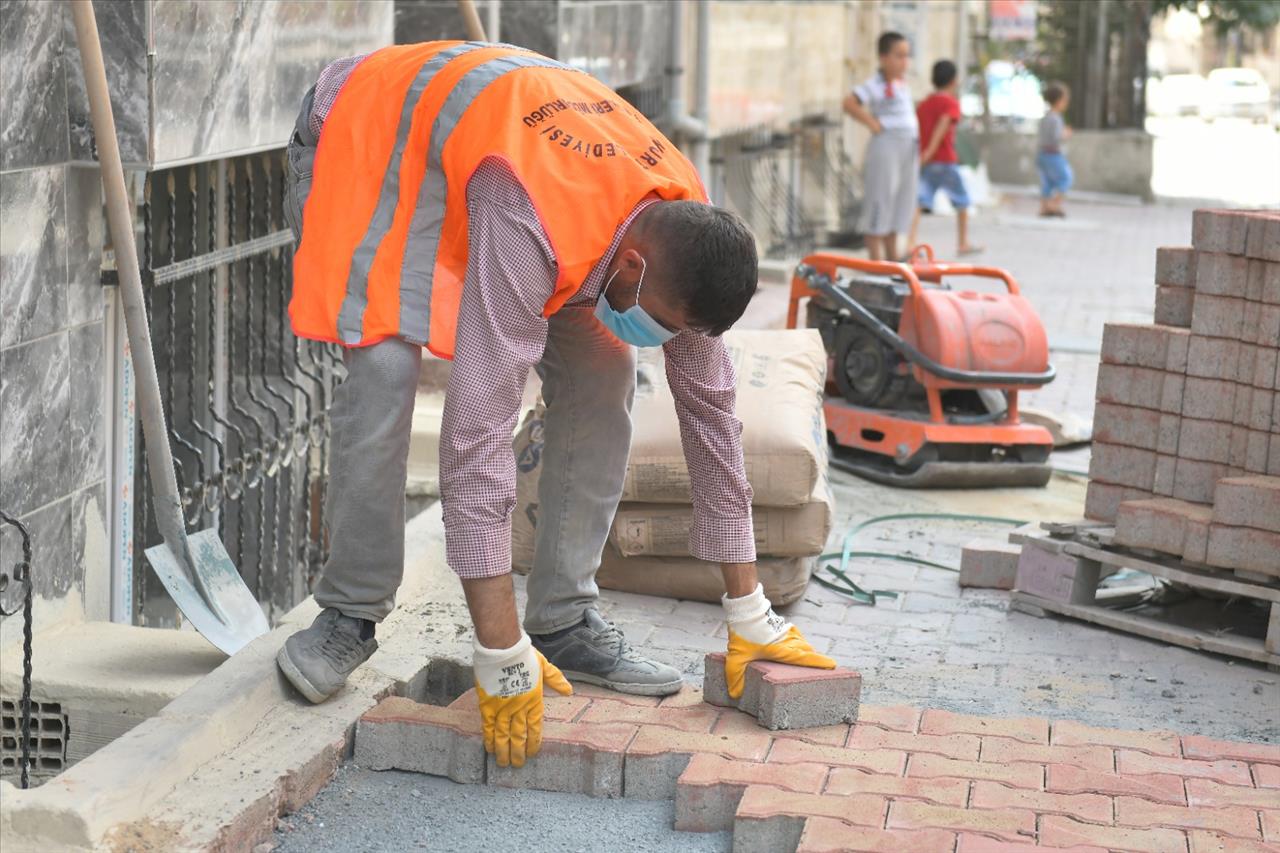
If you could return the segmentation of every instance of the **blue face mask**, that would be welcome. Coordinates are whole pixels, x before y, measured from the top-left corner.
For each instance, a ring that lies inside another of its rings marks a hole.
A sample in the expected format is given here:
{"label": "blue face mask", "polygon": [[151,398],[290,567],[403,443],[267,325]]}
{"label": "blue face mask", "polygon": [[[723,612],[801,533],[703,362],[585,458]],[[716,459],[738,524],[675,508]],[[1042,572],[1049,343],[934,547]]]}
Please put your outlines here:
{"label": "blue face mask", "polygon": [[642,257],[642,271],[636,294],[637,304],[622,312],[616,311],[609,303],[605,295],[618,271],[613,272],[601,293],[595,311],[595,317],[622,341],[638,347],[656,347],[664,344],[675,336],[676,332],[669,330],[652,318],[639,304],[639,295],[647,265]]}

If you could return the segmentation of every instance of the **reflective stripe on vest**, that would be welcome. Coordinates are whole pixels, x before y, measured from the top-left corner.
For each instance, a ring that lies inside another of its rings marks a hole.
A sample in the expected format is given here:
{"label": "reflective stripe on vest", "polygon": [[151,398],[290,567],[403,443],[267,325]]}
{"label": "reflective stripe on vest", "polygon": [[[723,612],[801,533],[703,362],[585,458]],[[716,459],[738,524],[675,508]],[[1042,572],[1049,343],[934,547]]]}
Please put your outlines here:
{"label": "reflective stripe on vest", "polygon": [[[444,147],[465,110],[484,88],[505,74],[522,68],[543,67],[576,70],[535,53],[497,58],[468,71],[451,90],[435,119],[431,130],[427,165],[409,228],[401,272],[400,295],[400,337],[415,342],[427,342],[429,335],[432,280],[439,247],[441,228],[446,214],[447,176],[441,164]],[[357,322],[357,333],[363,327]]]}

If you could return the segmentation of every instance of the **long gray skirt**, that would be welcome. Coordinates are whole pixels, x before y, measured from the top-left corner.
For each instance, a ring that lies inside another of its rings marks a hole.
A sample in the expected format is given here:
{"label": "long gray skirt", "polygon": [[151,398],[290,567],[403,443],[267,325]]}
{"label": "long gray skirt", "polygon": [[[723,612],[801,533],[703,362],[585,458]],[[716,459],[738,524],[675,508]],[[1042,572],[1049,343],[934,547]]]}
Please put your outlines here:
{"label": "long gray skirt", "polygon": [[867,150],[864,165],[864,198],[858,229],[865,234],[876,236],[909,231],[916,204],[919,163],[919,144],[914,133],[896,131],[885,131],[872,137]]}

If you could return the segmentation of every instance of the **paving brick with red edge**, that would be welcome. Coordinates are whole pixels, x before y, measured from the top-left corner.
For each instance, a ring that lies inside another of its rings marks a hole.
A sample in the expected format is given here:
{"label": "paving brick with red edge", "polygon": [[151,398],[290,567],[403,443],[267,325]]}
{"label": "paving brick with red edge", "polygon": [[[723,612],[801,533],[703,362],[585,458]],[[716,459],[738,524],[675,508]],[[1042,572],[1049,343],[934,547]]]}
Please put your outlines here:
{"label": "paving brick with red edge", "polygon": [[1159,826],[1186,829],[1207,829],[1242,838],[1260,839],[1258,814],[1255,810],[1243,807],[1221,807],[1213,808],[1169,806],[1134,797],[1116,797],[1115,802],[1115,824],[1142,827]]}
{"label": "paving brick with red edge", "polygon": [[416,702],[402,697],[391,697],[381,701],[357,721],[353,759],[361,766],[376,770],[397,769],[447,777],[459,783],[479,783],[485,780],[486,757],[479,715],[472,710],[440,707]]}
{"label": "paving brick with red edge", "polygon": [[[1229,381],[1234,381],[1238,375],[1241,346],[1240,340],[1207,336],[1202,333],[1192,333],[1190,343],[1186,376]],[[1240,335],[1240,329],[1235,334]]]}
{"label": "paving brick with red edge", "polygon": [[1252,785],[1248,763],[1231,759],[1207,761],[1149,755],[1145,753],[1121,749],[1116,754],[1116,772],[1127,775],[1154,774],[1173,774],[1189,778],[1206,778],[1226,784]]}
{"label": "paving brick with red edge", "polygon": [[1166,773],[1160,774],[1127,775],[1092,771],[1070,765],[1048,765],[1044,790],[1057,793],[1096,793],[1110,795],[1129,795],[1141,797],[1152,801],[1186,806],[1187,800],[1182,777]]}
{"label": "paving brick with red edge", "polygon": [[940,735],[897,732],[870,726],[853,726],[846,746],[859,749],[895,749],[914,752],[936,754],[955,759],[975,760],[979,758],[981,739],[975,735],[960,734]]}
{"label": "paving brick with red edge", "polygon": [[[1175,411],[1173,408],[1164,409],[1165,402],[1171,403],[1173,397],[1181,398],[1182,377],[1161,370],[1103,363],[1099,367],[1096,388],[1096,398],[1097,402],[1140,407],[1149,409]],[[1166,383],[1170,384],[1168,401],[1165,393]]]}
{"label": "paving brick with red edge", "polygon": [[[792,730],[778,730],[770,732],[774,737],[799,740],[811,743],[832,746],[843,746],[848,739],[851,727],[845,724],[823,726]],[[715,734],[729,734],[746,733],[759,734],[763,731],[755,718],[743,712],[730,709],[722,711],[711,731]]]}
{"label": "paving brick with red edge", "polygon": [[1180,830],[1161,828],[1137,828],[1110,826],[1081,822],[1069,817],[1057,815],[1044,815],[1040,821],[1039,841],[1041,846],[1060,847],[1082,844],[1094,844],[1112,849],[1145,853],[1170,853],[1186,849],[1186,834]]}
{"label": "paving brick with red edge", "polygon": [[767,786],[749,786],[741,796],[734,822],[734,853],[774,853],[781,850],[794,850],[798,847],[806,820],[816,816],[840,820],[852,828],[879,828],[883,826],[888,802],[883,796],[858,796],[844,797],[795,793]]}
{"label": "paving brick with red edge", "polygon": [[1129,547],[1145,548],[1178,555],[1185,554],[1189,524],[1199,522],[1206,534],[1212,513],[1211,507],[1170,498],[1154,498],[1140,501],[1128,501],[1121,503],[1115,522],[1114,542]]}
{"label": "paving brick with red edge", "polygon": [[956,849],[956,853],[1031,853],[1031,851],[1052,851],[1052,853],[1107,853],[1105,848],[1089,845],[1074,845],[1070,847],[1058,847],[1048,848],[1028,842],[1009,842],[973,834],[961,833]]}
{"label": "paving brick with red edge", "polygon": [[890,805],[886,827],[890,829],[934,829],[966,830],[995,836],[1013,841],[1034,839],[1036,830],[1036,814],[1031,810],[1011,808],[989,809],[964,809],[903,800],[894,800]]}
{"label": "paving brick with red edge", "polygon": [[1272,809],[1276,807],[1277,797],[1275,790],[1248,786],[1223,784],[1210,779],[1198,778],[1188,778],[1184,784],[1189,805],[1216,808],[1235,806]]}
{"label": "paving brick with red edge", "polygon": [[872,772],[901,775],[906,764],[907,754],[901,750],[879,749],[865,750],[813,744],[789,738],[776,738],[768,757],[770,763],[819,762],[833,766],[858,767]]}
{"label": "paving brick with red edge", "polygon": [[[1226,464],[1231,461],[1231,453],[1233,429],[1219,422],[1188,418],[1181,418],[1178,448],[1178,456],[1185,459]],[[1245,399],[1242,394],[1237,394],[1237,400]]]}
{"label": "paving brick with red edge", "polygon": [[858,725],[873,725],[898,731],[913,732],[918,731],[919,721],[922,713],[920,709],[907,706],[875,706],[862,704],[860,707]]}
{"label": "paving brick with red edge", "polygon": [[819,764],[766,764],[730,760],[708,754],[693,755],[678,781],[675,799],[675,828],[682,831],[711,832],[731,829],[738,804],[746,788],[751,785],[765,785],[793,792],[817,794],[821,792],[828,774],[828,766]]}
{"label": "paving brick with red edge", "polygon": [[[575,693],[566,697],[552,691],[544,691],[544,719],[562,722],[569,722],[574,720],[591,704],[592,699],[582,694],[575,685]],[[468,690],[447,706],[452,709],[469,711],[477,715],[475,719],[479,719],[478,697],[474,688]]]}
{"label": "paving brick with red edge", "polygon": [[1195,503],[1212,504],[1213,492],[1217,481],[1229,475],[1229,470],[1226,464],[1196,460],[1179,457],[1177,461],[1173,494],[1175,498]]}
{"label": "paving brick with red edge", "polygon": [[1018,763],[1000,764],[950,759],[924,753],[913,753],[907,762],[907,777],[930,778],[947,777],[994,781],[1022,788],[1040,789],[1044,779],[1044,767],[1038,764]]}
{"label": "paving brick with red edge", "polygon": [[488,757],[487,776],[489,784],[497,786],[584,794],[595,797],[617,798],[623,796],[624,758],[626,749],[639,729],[636,725],[616,724],[564,723],[544,720],[541,751],[522,767],[499,767],[493,755]]}
{"label": "paving brick with red edge", "polygon": [[1153,450],[1096,442],[1093,447],[1089,468],[1089,479],[1143,490],[1149,493],[1154,485],[1157,455]]}
{"label": "paving brick with red edge", "polygon": [[[1152,450],[1161,450],[1162,423],[1168,423],[1165,433],[1174,430],[1172,438],[1173,447],[1169,448],[1169,436],[1164,436],[1166,452],[1176,452],[1176,428],[1181,416],[1150,409],[1111,403],[1098,403],[1095,408],[1093,427],[1093,440],[1102,443]],[[962,573],[964,565],[962,553]]]}
{"label": "paving brick with red edge", "polygon": [[839,795],[868,794],[879,794],[898,799],[920,800],[940,805],[962,807],[966,805],[970,784],[968,780],[944,778],[936,779],[920,779],[873,773],[850,767],[832,767],[824,792]]}
{"label": "paving brick with red edge", "polygon": [[601,724],[614,723],[629,723],[639,725],[652,725],[669,726],[691,732],[709,732],[721,714],[718,710],[704,703],[682,709],[674,714],[671,708],[642,706],[605,699],[597,699],[591,703],[590,707],[578,718],[580,722]]}
{"label": "paving brick with red edge", "polygon": [[1158,324],[1189,329],[1192,319],[1195,293],[1193,288],[1157,285],[1153,311],[1153,319]]}
{"label": "paving brick with red edge", "polygon": [[821,817],[810,817],[806,822],[795,853],[902,853],[908,851],[951,851],[956,843],[956,834],[942,830],[888,830],[863,827],[853,827],[836,819]]}
{"label": "paving brick with red edge", "polygon": [[804,728],[854,722],[857,718],[862,676],[855,671],[841,668],[826,670],[756,660],[746,667],[743,695],[737,700],[732,700],[721,686],[727,684],[723,674],[725,658],[724,653],[709,653],[704,660],[704,692],[709,703],[735,707],[756,717],[761,726],[771,730]]}
{"label": "paving brick with red edge", "polygon": [[1181,743],[1178,735],[1168,731],[1133,731],[1092,726],[1069,720],[1056,720],[1052,722],[1051,743],[1055,745],[1076,746],[1094,745],[1135,750],[1149,753],[1154,755],[1181,756]]}
{"label": "paving brick with red edge", "polygon": [[626,796],[642,799],[672,799],[675,794],[677,780],[694,754],[705,753],[732,759],[762,762],[768,754],[772,740],[767,732],[726,735],[687,732],[667,726],[643,725],[628,747],[624,767],[624,792]]}
{"label": "paving brick with red edge", "polygon": [[1234,413],[1235,383],[1190,376],[1186,377],[1181,400],[1181,414],[1186,417],[1229,423]]}
{"label": "paving brick with red edge", "polygon": [[1280,765],[1274,764],[1252,764],[1251,767],[1255,786],[1262,788],[1275,788],[1280,789]]}
{"label": "paving brick with red edge", "polygon": [[1250,225],[1254,218],[1243,211],[1204,208],[1193,211],[1192,228],[1192,246],[1199,252],[1212,252],[1236,255],[1244,255],[1248,246],[1248,236]]}
{"label": "paving brick with red edge", "polygon": [[1109,364],[1116,364],[1179,372],[1186,371],[1190,331],[1181,328],[1154,324],[1105,323],[1101,349],[1101,362]]}
{"label": "paving brick with red edge", "polygon": [[1188,833],[1191,853],[1280,853],[1280,845],[1237,838],[1205,830],[1192,830]]}
{"label": "paving brick with red edge", "polygon": [[1050,722],[1045,718],[1022,717],[999,718],[978,716],[956,713],[944,710],[929,709],[923,713],[919,731],[930,734],[944,734],[961,733],[1010,738],[1028,743],[1049,744]]}
{"label": "paving brick with red edge", "polygon": [[1250,262],[1250,271],[1249,298],[1258,301],[1268,304],[1280,304],[1280,263],[1253,258]]}
{"label": "paving brick with red edge", "polygon": [[1198,299],[1201,294],[1245,298],[1248,290],[1250,261],[1241,255],[1233,255],[1217,252],[1200,252],[1196,258],[1195,287]]}
{"label": "paving brick with red edge", "polygon": [[658,706],[666,709],[677,708],[693,708],[700,707],[705,701],[702,690],[685,684],[678,693],[661,698]]}
{"label": "paving brick with red edge", "polygon": [[1280,842],[1280,809],[1275,810],[1263,810],[1259,812],[1262,826],[1262,834],[1265,841],[1272,842]]}
{"label": "paving brick with red edge", "polygon": [[[959,586],[969,588],[1012,589],[1016,576],[1018,559],[1021,552],[1021,546],[993,539],[976,539],[962,547],[959,578]],[[1095,413],[1095,437],[1097,434],[1097,417]],[[1150,413],[1158,419],[1160,413]]]}
{"label": "paving brick with red edge", "polygon": [[1099,521],[1114,522],[1121,503],[1127,500],[1139,500],[1152,497],[1152,491],[1122,486],[1118,486],[1091,479],[1087,485],[1084,512],[1086,518]]}
{"label": "paving brick with red edge", "polygon": [[1110,823],[1112,819],[1112,799],[1102,794],[1083,793],[1079,794],[1065,794],[1011,787],[993,782],[979,781],[974,783],[968,806],[974,809],[992,809],[1009,808],[1030,810],[1039,814],[1055,813],[1077,816],[1092,822]]}
{"label": "paving brick with red edge", "polygon": [[1155,282],[1160,285],[1189,289],[1194,287],[1197,256],[1195,250],[1190,247],[1159,247],[1156,251],[1156,265]]}
{"label": "paving brick with red edge", "polygon": [[1246,238],[1246,247],[1245,254],[1250,257],[1280,262],[1280,217],[1273,211],[1258,211],[1249,220]]}
{"label": "paving brick with red edge", "polygon": [[1074,746],[1031,744],[1009,738],[997,737],[983,737],[980,760],[984,762],[1007,763],[1068,764],[1109,773],[1114,770],[1114,752],[1111,748],[1100,746]]}

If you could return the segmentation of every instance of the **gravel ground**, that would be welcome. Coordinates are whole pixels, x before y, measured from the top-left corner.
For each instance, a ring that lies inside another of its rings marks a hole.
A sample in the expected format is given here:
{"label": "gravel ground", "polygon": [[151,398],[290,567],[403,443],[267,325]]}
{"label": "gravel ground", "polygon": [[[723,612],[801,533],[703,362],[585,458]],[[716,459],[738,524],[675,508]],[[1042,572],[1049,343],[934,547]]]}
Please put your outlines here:
{"label": "gravel ground", "polygon": [[597,799],[581,795],[461,785],[440,777],[397,771],[369,771],[348,763],[340,768],[332,783],[301,811],[281,819],[276,835],[277,853],[350,853],[391,850],[464,851],[476,850],[563,853],[608,849],[612,853],[678,851],[682,853],[718,853],[731,850],[731,833],[684,833],[673,830],[674,806],[673,802]]}

